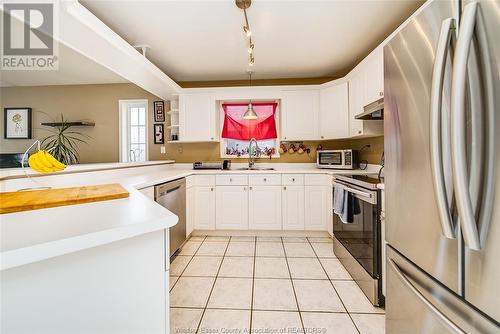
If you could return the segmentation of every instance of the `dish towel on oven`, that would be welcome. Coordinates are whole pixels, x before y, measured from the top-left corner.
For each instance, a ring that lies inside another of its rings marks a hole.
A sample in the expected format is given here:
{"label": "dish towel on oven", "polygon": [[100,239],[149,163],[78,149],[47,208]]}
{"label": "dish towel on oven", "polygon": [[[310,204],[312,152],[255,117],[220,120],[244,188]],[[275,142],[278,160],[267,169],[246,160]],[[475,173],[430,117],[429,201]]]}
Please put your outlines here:
{"label": "dish towel on oven", "polygon": [[359,200],[348,192],[343,185],[337,183],[334,187],[334,204],[333,202],[334,209],[334,213],[338,215],[344,224],[349,224],[353,223],[354,219],[354,215],[361,213],[360,207]]}

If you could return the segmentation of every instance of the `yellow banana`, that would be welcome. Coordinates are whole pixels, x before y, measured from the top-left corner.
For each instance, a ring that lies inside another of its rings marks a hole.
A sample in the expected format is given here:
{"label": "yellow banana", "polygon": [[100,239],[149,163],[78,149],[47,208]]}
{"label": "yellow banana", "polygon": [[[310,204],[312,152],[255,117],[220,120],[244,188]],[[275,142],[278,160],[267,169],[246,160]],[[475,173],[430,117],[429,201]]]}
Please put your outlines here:
{"label": "yellow banana", "polygon": [[44,151],[45,158],[57,169],[60,170],[64,170],[66,166],[66,165],[57,160],[53,155],[46,151]]}
{"label": "yellow banana", "polygon": [[29,157],[28,162],[29,166],[33,169],[39,172],[44,173],[48,173],[52,172],[52,170],[48,168],[47,168],[39,163],[37,158],[37,154],[34,154]]}
{"label": "yellow banana", "polygon": [[44,166],[44,167],[48,169],[52,169],[53,167],[53,165],[46,157],[43,150],[40,150],[35,153],[35,158],[39,164]]}

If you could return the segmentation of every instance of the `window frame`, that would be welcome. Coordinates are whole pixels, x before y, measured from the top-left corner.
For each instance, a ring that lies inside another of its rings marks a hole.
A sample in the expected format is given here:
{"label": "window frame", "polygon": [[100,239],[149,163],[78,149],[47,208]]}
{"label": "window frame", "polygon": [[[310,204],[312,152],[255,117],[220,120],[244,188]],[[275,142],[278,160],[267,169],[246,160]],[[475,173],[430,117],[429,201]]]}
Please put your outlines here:
{"label": "window frame", "polygon": [[[226,152],[226,139],[222,137],[222,131],[224,123],[225,113],[224,114],[223,104],[240,103],[248,103],[248,100],[224,100],[218,102],[219,112],[219,129],[220,157],[228,159],[248,159],[249,155],[247,154],[239,156],[228,155],[224,152]],[[252,102],[259,103],[276,103],[275,122],[276,129],[277,135],[275,149],[275,153],[270,158],[274,159],[280,158],[279,148],[281,143],[281,128],[280,123],[281,109],[280,100],[274,99],[256,100],[252,99]],[[269,158],[268,156],[262,156],[262,154],[260,158]]]}
{"label": "window frame", "polygon": [[124,100],[119,100],[119,162],[131,162],[128,148],[130,147],[130,130],[131,124],[128,109],[130,106],[137,105],[145,106],[145,158],[144,162],[149,161],[149,100],[145,99],[128,99]]}

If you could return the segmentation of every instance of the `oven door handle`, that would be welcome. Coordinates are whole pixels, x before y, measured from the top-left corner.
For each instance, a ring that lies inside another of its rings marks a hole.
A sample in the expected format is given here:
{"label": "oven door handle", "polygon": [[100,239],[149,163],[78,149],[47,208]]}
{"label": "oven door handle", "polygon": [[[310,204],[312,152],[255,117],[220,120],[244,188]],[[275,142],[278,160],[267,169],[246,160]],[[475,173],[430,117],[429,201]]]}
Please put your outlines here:
{"label": "oven door handle", "polygon": [[373,197],[372,194],[361,191],[348,187],[344,184],[340,183],[337,183],[345,187],[344,188],[344,189],[349,192],[365,197],[372,199],[371,198]]}

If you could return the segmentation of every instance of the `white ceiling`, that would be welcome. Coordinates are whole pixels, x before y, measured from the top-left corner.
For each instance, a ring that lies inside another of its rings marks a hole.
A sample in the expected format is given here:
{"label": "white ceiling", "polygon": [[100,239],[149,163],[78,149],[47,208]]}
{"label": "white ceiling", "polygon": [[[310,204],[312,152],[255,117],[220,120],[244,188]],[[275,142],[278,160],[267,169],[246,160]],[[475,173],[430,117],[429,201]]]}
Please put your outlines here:
{"label": "white ceiling", "polygon": [[93,61],[68,47],[63,44],[59,43],[59,70],[17,71],[7,70],[1,71],[0,78],[0,87],[19,86],[34,86],[57,85],[88,84],[125,83],[128,81]]}
{"label": "white ceiling", "polygon": [[[248,15],[255,45],[255,79],[332,76],[351,68],[421,4],[422,0],[303,0],[299,1],[253,0]],[[175,81],[220,80],[230,80],[245,79],[248,66],[247,42],[242,28],[244,20],[243,12],[235,6],[234,0],[206,0],[202,1],[178,0],[79,0],[82,4],[131,44],[147,44],[151,46],[147,57]]]}

